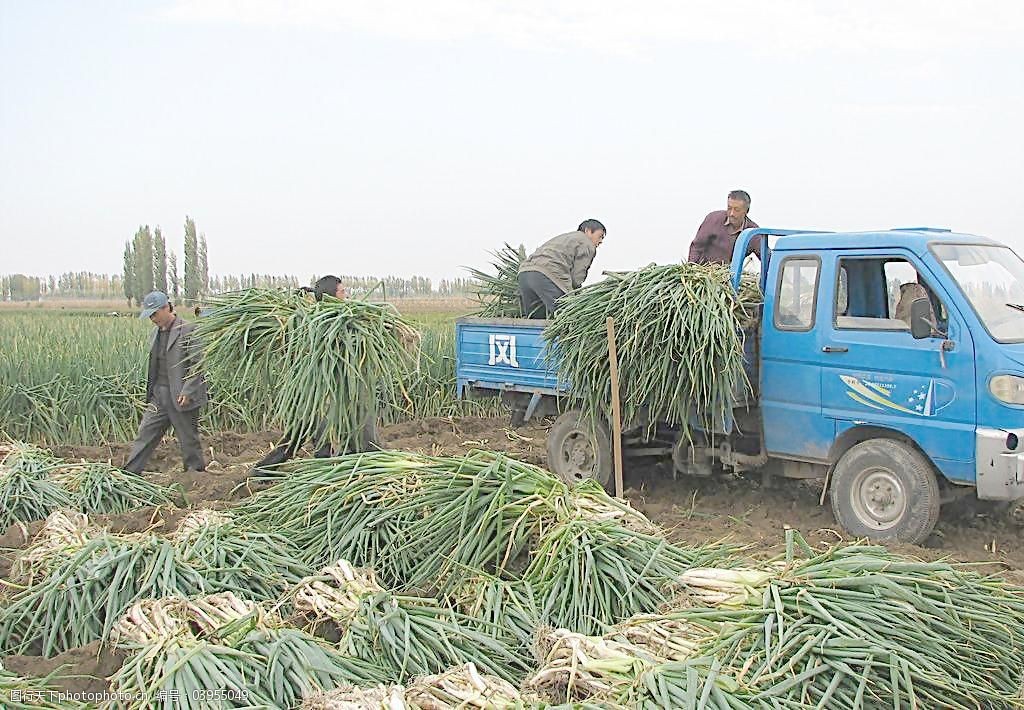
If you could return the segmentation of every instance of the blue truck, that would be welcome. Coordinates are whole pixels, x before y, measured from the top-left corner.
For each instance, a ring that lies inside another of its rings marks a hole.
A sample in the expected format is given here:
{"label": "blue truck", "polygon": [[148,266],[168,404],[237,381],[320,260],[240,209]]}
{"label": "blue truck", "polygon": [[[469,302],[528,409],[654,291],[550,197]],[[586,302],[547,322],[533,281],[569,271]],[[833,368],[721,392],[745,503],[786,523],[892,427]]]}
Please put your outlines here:
{"label": "blue truck", "polygon": [[[677,428],[655,422],[624,423],[624,456],[670,456],[677,474],[702,476],[759,469],[769,476],[824,480],[837,521],[853,536],[921,543],[932,531],[942,504],[968,494],[1019,514],[1024,496],[1024,260],[1009,247],[988,238],[928,227],[849,233],[770,229],[747,229],[738,237],[732,262],[733,287],[738,288],[745,266],[755,265],[765,299],[756,325],[745,337],[746,365],[752,388],[737,400],[732,419],[718,429],[683,438]],[[612,474],[611,439],[607,423],[583,424],[570,387],[557,379],[557,347],[545,352],[542,320],[462,318],[456,324],[456,360],[458,395],[499,395],[512,404],[514,425],[536,416],[558,416],[547,436],[548,467],[567,482],[592,477],[607,486]],[[762,258],[744,258],[752,238],[762,237]]]}

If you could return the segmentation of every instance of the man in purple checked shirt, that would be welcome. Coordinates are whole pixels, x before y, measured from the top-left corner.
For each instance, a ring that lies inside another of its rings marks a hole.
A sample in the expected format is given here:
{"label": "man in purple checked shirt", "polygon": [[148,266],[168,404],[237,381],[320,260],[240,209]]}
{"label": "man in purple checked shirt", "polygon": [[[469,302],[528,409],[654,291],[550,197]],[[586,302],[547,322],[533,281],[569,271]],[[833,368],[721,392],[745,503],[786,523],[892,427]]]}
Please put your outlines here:
{"label": "man in purple checked shirt", "polygon": [[[690,246],[688,261],[699,263],[731,263],[734,245],[739,234],[745,229],[759,227],[748,216],[751,200],[750,195],[744,190],[734,190],[727,195],[727,209],[710,212],[704,220]],[[750,244],[746,254],[755,253],[760,256],[761,237],[755,237]]]}

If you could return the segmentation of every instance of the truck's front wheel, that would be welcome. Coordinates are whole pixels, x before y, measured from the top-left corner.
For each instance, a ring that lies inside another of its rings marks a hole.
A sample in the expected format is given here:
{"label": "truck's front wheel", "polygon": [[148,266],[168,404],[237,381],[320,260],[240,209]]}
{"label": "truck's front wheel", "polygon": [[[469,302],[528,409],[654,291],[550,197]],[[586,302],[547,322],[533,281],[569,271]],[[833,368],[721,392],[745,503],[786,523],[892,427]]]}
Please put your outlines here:
{"label": "truck's front wheel", "polygon": [[940,505],[938,484],[930,462],[912,447],[902,442],[888,439],[876,439],[860,443],[850,448],[840,459],[833,472],[830,492],[833,511],[840,525],[851,535],[878,540],[893,540],[918,545],[928,537],[938,520]]}
{"label": "truck's front wheel", "polygon": [[570,485],[588,478],[594,479],[606,488],[613,472],[611,437],[606,424],[602,421],[591,427],[589,423],[585,422],[580,411],[575,409],[564,413],[556,419],[547,435],[547,459],[550,470]]}

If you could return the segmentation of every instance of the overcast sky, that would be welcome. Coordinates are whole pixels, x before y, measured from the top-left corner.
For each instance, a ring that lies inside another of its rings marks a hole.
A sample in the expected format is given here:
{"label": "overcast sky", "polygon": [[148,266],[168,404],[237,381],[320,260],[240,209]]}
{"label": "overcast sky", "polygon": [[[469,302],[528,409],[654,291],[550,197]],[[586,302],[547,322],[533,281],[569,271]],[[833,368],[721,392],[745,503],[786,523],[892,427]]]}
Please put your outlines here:
{"label": "overcast sky", "polygon": [[945,0],[751,1],[451,0],[170,0],[153,2],[0,0],[0,272],[120,271],[122,246],[140,224],[160,225],[179,255],[186,213],[208,235],[211,272],[329,273],[456,276],[507,240],[531,248],[593,216],[610,228],[591,273],[680,260],[706,212],[723,207],[729,189],[745,188],[754,196],[751,216],[763,226],[850,229],[930,225],[989,235],[1024,251],[1024,146],[1024,3]]}

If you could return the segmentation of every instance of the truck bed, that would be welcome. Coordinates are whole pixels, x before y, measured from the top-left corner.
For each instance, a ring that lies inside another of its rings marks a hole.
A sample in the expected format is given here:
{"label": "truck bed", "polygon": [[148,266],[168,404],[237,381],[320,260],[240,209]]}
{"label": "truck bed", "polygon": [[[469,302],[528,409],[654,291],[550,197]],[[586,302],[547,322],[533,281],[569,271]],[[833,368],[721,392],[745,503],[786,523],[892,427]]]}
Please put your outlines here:
{"label": "truck bed", "polygon": [[[547,320],[513,319],[494,319],[463,316],[456,321],[456,375],[459,398],[463,397],[467,388],[501,392],[518,392],[563,395],[569,391],[569,384],[557,381],[557,349],[547,349],[541,334],[547,324]],[[755,328],[745,334],[745,367],[754,391],[751,397],[738,398],[737,405],[748,406],[755,402],[758,389],[759,334]]]}
{"label": "truck bed", "polygon": [[554,353],[548,353],[541,335],[547,324],[547,320],[513,319],[493,319],[464,316],[456,321],[456,375],[459,398],[463,397],[467,388],[497,391],[513,391],[557,395],[567,391],[567,387],[558,383],[556,374],[557,364]]}

